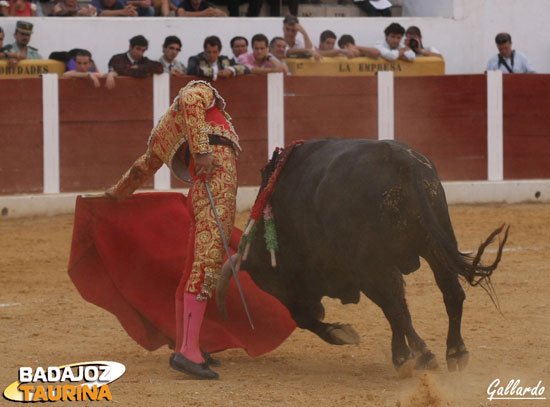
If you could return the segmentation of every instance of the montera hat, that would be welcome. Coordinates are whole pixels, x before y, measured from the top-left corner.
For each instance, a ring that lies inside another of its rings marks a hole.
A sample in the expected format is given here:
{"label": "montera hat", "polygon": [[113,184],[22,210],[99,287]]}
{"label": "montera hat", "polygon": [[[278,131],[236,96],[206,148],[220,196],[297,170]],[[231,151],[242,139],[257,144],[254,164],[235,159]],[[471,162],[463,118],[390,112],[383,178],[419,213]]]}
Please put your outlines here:
{"label": "montera hat", "polygon": [[27,34],[32,34],[33,30],[33,24],[29,22],[21,21],[17,21],[16,26],[16,31],[19,31],[20,33]]}

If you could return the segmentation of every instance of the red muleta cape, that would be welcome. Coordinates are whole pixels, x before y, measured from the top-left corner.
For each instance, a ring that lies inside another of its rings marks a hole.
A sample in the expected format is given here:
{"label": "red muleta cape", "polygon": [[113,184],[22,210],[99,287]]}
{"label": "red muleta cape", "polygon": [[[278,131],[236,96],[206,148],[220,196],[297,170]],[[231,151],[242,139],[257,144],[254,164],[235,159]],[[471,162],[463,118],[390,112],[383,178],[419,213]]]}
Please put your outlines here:
{"label": "red muleta cape", "polygon": [[[72,243],[68,271],[71,279],[84,299],[113,313],[126,331],[136,342],[148,350],[154,350],[164,345],[174,348],[176,335],[175,312],[175,294],[186,262],[187,246],[189,239],[190,220],[185,196],[178,193],[141,193],[121,202],[116,202],[106,198],[89,199],[77,198]],[[200,347],[210,353],[232,348],[243,348],[250,356],[258,356],[276,348],[292,333],[296,326],[287,309],[276,299],[258,288],[247,273],[240,271],[239,276],[256,330],[251,330],[234,279],[232,279],[227,295],[228,320],[224,320],[218,312],[214,299],[209,300],[201,332]],[[230,241],[231,250],[237,249],[242,232],[235,228]]]}

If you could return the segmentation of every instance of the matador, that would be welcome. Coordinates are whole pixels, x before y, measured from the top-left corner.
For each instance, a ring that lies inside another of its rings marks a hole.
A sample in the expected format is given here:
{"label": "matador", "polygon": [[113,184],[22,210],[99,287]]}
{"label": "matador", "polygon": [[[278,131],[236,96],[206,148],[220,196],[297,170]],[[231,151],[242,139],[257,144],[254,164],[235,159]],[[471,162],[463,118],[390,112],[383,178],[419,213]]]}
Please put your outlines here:
{"label": "matador", "polygon": [[170,356],[170,367],[198,378],[217,379],[219,374],[208,367],[217,361],[201,351],[199,345],[199,336],[207,303],[216,285],[224,257],[223,243],[206,190],[205,183],[207,179],[214,202],[226,236],[231,236],[235,217],[237,185],[236,154],[241,150],[238,137],[232,125],[230,116],[225,112],[225,102],[216,89],[205,81],[191,81],[181,89],[168,110],[153,129],[147,144],[147,150],[122,177],[118,183],[106,191],[107,195],[116,200],[126,199],[147,179],[153,175],[163,164],[167,165],[178,178],[188,181],[190,176],[193,182],[188,199],[191,222],[191,237],[187,256],[193,260],[187,262],[176,295],[176,324],[177,336],[175,352]]}

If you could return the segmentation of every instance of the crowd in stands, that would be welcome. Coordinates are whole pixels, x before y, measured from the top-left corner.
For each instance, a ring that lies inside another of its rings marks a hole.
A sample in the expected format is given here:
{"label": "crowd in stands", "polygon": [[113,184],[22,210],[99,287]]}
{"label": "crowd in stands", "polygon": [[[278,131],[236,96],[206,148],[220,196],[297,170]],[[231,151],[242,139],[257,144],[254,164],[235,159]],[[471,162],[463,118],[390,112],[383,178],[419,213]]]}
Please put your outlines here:
{"label": "crowd in stands", "polygon": [[[143,16],[147,17],[153,16],[219,17],[230,16],[236,17],[240,16],[240,6],[244,0],[187,0],[91,0],[90,4],[81,4],[76,0],[0,0],[0,16],[8,16],[27,17],[39,15],[50,16],[97,16],[101,17],[116,16]],[[376,17],[391,17],[391,3],[387,0],[353,0],[355,4],[369,16]],[[247,0],[248,5],[246,13],[247,18],[259,16],[263,5],[263,0]],[[321,3],[321,0],[282,0],[288,7],[290,14],[296,16],[300,3]],[[267,0],[270,16],[281,16],[281,0]],[[219,6],[225,6],[229,12],[222,11]],[[338,0],[339,5],[345,0]]]}
{"label": "crowd in stands", "polygon": [[[108,64],[108,72],[104,75],[99,72],[89,51],[84,49],[75,49],[65,52],[54,52],[48,57],[64,62],[66,66],[64,77],[87,78],[93,82],[94,86],[99,86],[99,78],[105,77],[105,83],[108,88],[115,87],[115,76],[128,76],[141,78],[165,72],[175,76],[192,75],[217,80],[248,74],[266,74],[272,72],[290,73],[285,58],[312,58],[319,61],[326,57],[343,56],[348,58],[367,57],[374,59],[381,58],[390,62],[399,60],[413,62],[417,57],[429,56],[443,58],[439,50],[424,45],[420,29],[414,25],[406,29],[397,23],[391,23],[384,31],[384,40],[378,42],[373,46],[357,45],[353,37],[347,33],[338,38],[334,32],[326,30],[321,33],[318,47],[315,47],[306,31],[295,16],[288,16],[283,21],[283,36],[276,36],[270,40],[262,33],[252,36],[250,43],[243,35],[232,38],[230,43],[233,54],[231,58],[222,54],[222,44],[220,38],[212,35],[205,38],[202,52],[189,58],[186,65],[177,58],[182,48],[182,41],[175,35],[167,36],[163,45],[163,54],[158,61],[149,60],[145,55],[149,45],[147,40],[142,34],[130,38],[128,50],[112,56]],[[34,24],[24,21],[17,21],[14,35],[15,43],[3,46],[4,34],[0,26],[0,60],[7,60],[10,67],[15,67],[22,59],[43,59],[38,50],[29,45]],[[524,55],[512,49],[511,35],[501,32],[495,39],[499,54],[489,61],[488,69],[499,69],[505,72],[536,72]],[[98,0],[103,3],[116,0]]]}

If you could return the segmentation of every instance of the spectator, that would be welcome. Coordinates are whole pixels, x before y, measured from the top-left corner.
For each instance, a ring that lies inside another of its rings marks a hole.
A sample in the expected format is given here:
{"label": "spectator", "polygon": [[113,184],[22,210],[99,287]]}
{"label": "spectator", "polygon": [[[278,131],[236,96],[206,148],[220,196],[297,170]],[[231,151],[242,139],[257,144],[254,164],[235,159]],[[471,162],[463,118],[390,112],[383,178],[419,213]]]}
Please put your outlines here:
{"label": "spectator", "polygon": [[242,3],[249,2],[248,7],[246,17],[257,17],[260,13],[262,5],[263,0],[211,0],[216,4],[221,5],[225,5],[229,12],[229,16],[234,17],[240,17],[240,7]]}
{"label": "spectator", "polygon": [[355,4],[370,17],[391,17],[391,8],[392,4],[387,0],[362,0],[356,1],[354,0]]}
{"label": "spectator", "polygon": [[151,17],[155,15],[155,10],[152,4],[152,0],[125,0],[124,6],[131,5],[134,7],[140,17]]}
{"label": "spectator", "polygon": [[185,65],[176,58],[181,50],[182,46],[181,40],[176,36],[166,36],[163,46],[163,54],[158,61],[162,64],[165,73],[170,73],[171,76],[181,77],[185,75],[186,71]]}
{"label": "spectator", "polygon": [[320,35],[319,50],[326,51],[333,50],[335,46],[337,37],[335,33],[333,31],[329,30],[324,30]]}
{"label": "spectator", "polygon": [[159,62],[150,60],[146,57],[144,55],[148,47],[148,42],[146,38],[140,34],[131,38],[128,52],[119,54],[112,56],[108,64],[110,72],[114,71],[121,76],[130,76],[138,78],[144,78],[155,74],[159,74],[163,72],[163,65]]}
{"label": "spectator", "polygon": [[440,52],[436,48],[432,47],[425,47],[422,41],[422,37],[421,32],[419,28],[415,26],[411,26],[406,29],[405,35],[405,45],[414,51],[417,56],[433,56],[443,58]]}
{"label": "spectator", "polygon": [[92,80],[93,85],[97,88],[101,86],[99,79],[106,77],[106,88],[111,89],[115,86],[114,77],[117,75],[116,72],[110,72],[107,76],[95,71],[95,65],[92,60],[90,52],[86,50],[80,49],[76,52],[74,69],[70,69],[63,74],[63,78],[80,78]]}
{"label": "spectator", "polygon": [[27,17],[36,16],[36,12],[37,8],[36,4],[30,2],[25,0],[0,0],[0,16],[10,17],[8,16]]}
{"label": "spectator", "polygon": [[177,10],[177,16],[194,17],[226,17],[227,15],[225,12],[217,8],[211,3],[210,3],[205,0],[183,0]]}
{"label": "spectator", "polygon": [[329,30],[326,30],[321,33],[320,38],[319,46],[317,50],[323,57],[328,57],[341,56],[354,57],[353,52],[348,48],[344,48],[336,49],[335,47],[337,35],[333,31]]}
{"label": "spectator", "polygon": [[169,16],[170,10],[170,6],[171,2],[168,0],[153,0],[153,5],[155,12],[155,16],[165,16],[163,17]]}
{"label": "spectator", "polygon": [[[287,44],[286,57],[309,57],[313,56],[316,60],[319,60],[323,57],[313,48],[313,45],[306,31],[301,25],[297,17],[293,16],[287,16],[283,21],[283,28],[284,38]],[[303,36],[303,41],[296,37],[299,32]]]}
{"label": "spectator", "polygon": [[[75,48],[69,51],[68,54],[69,59],[66,62],[66,71],[73,71],[77,69],[77,63],[76,58],[78,54],[85,55],[89,55],[90,62],[89,67],[89,72],[98,72],[96,65],[91,56],[90,52],[84,49]],[[50,53],[50,60],[52,56]]]}
{"label": "spectator", "polygon": [[243,54],[247,53],[248,49],[248,40],[244,37],[240,36],[236,36],[231,39],[230,43],[234,56],[231,60],[233,63],[237,63],[238,57],[242,54]]}
{"label": "spectator", "polygon": [[286,41],[281,37],[275,36],[277,37],[272,38],[269,48],[270,53],[274,56],[284,64],[286,65],[286,63],[282,60],[285,58],[286,46]]}
{"label": "spectator", "polygon": [[239,63],[246,66],[253,74],[266,74],[272,72],[283,72],[288,73],[288,67],[286,67],[275,57],[269,53],[268,46],[268,40],[266,36],[262,34],[255,34],[251,40],[253,53],[241,54],[238,59]]}
{"label": "spectator", "polygon": [[414,62],[416,54],[407,46],[401,43],[405,30],[399,23],[392,23],[384,30],[385,36],[385,41],[376,43],[376,47],[380,51],[383,58],[389,61],[401,60]]}
{"label": "spectator", "polygon": [[[263,4],[263,0],[210,0],[214,5],[218,6],[225,6],[227,9],[230,17],[238,17],[242,16],[251,17],[255,17],[259,16]],[[245,3],[249,3],[248,4],[247,12],[245,14],[241,13],[240,7]],[[180,0],[170,0],[174,2],[178,2]],[[183,2],[183,0],[180,1]]]}
{"label": "spectator", "polygon": [[51,15],[56,17],[65,16],[93,16],[97,15],[97,9],[92,5],[86,7],[79,4],[77,0],[61,0],[56,3],[52,10]]}
{"label": "spectator", "polygon": [[8,63],[9,67],[15,67],[21,60],[28,59],[43,59],[37,49],[28,45],[30,41],[33,30],[33,24],[23,21],[17,21],[15,33],[14,32],[15,43],[9,44],[3,47],[3,51],[4,59],[8,59]]}
{"label": "spectator", "polygon": [[169,11],[169,16],[172,12],[173,14],[171,15],[177,15],[177,10],[180,6],[182,2],[181,0],[170,0],[168,1]]}
{"label": "spectator", "polygon": [[[284,4],[288,5],[289,12],[291,16],[297,16],[298,12],[299,4],[308,2],[308,0],[283,0],[285,1],[277,0],[267,0],[270,8],[270,15],[276,17],[281,16],[281,5]],[[318,3],[321,1],[313,0]]]}
{"label": "spectator", "polygon": [[231,64],[230,59],[226,56],[220,55],[222,47],[220,39],[216,36],[209,36],[204,40],[203,47],[204,51],[196,55],[189,58],[187,74],[202,77],[210,78],[215,81],[218,77],[225,78],[246,74],[250,72],[244,65],[238,64]]}
{"label": "spectator", "polygon": [[381,53],[377,48],[368,47],[355,45],[355,40],[351,35],[345,34],[341,36],[338,42],[338,46],[343,50],[347,50],[348,54],[345,56],[352,57],[359,57],[361,56],[373,58],[375,59],[380,57]]}
{"label": "spectator", "polygon": [[97,9],[97,15],[101,17],[120,16],[126,16],[135,17],[139,15],[136,9],[132,4],[128,4],[124,5],[122,0],[92,0],[92,5]]}
{"label": "spectator", "polygon": [[536,73],[534,68],[525,55],[512,49],[512,44],[511,35],[508,33],[499,33],[495,39],[496,45],[499,52],[498,54],[490,59],[487,66],[487,70],[500,70],[505,73]]}

